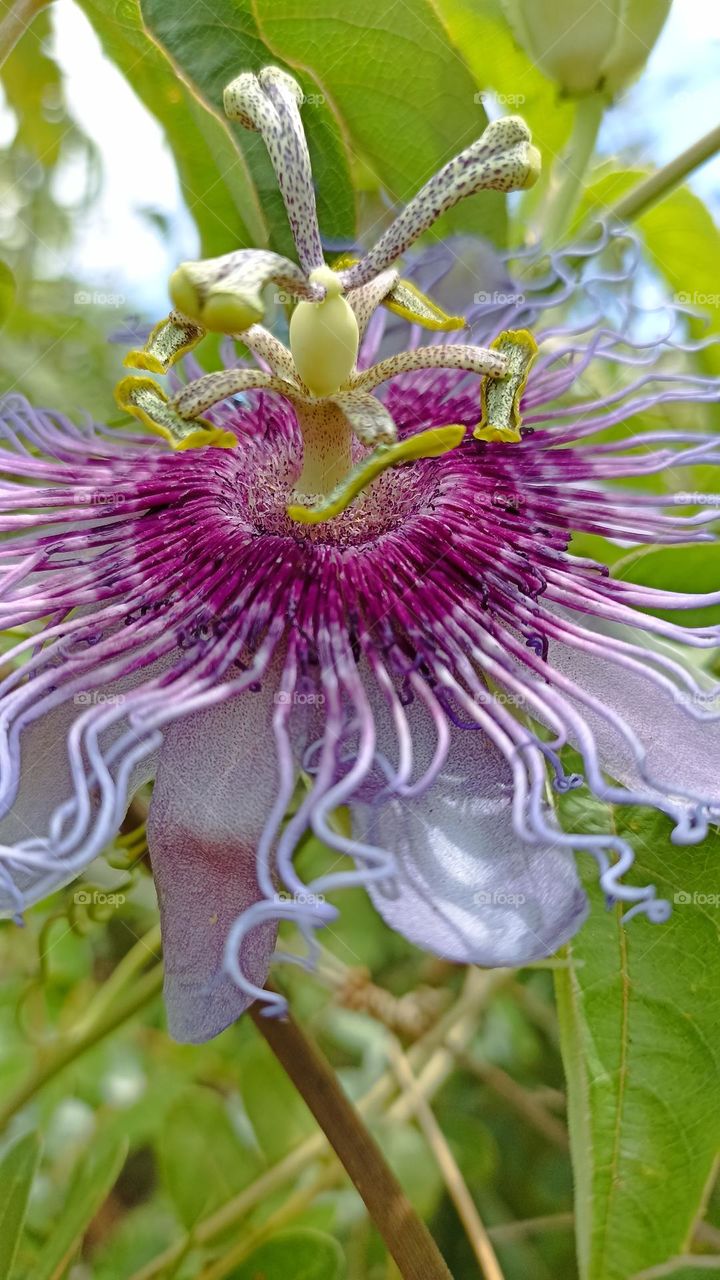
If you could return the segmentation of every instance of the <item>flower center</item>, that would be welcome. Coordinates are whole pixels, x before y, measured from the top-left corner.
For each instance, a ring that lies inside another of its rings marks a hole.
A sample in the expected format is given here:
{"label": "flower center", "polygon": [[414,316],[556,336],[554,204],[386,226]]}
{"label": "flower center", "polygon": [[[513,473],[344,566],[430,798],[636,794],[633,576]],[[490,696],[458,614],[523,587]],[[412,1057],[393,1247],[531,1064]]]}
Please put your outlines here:
{"label": "flower center", "polygon": [[359,344],[359,333],[357,319],[343,292],[340,276],[326,265],[312,271],[309,277],[311,283],[318,284],[326,288],[326,295],[321,302],[300,301],[295,308],[290,323],[290,347],[296,370],[314,397],[332,396],[346,384],[355,367]]}

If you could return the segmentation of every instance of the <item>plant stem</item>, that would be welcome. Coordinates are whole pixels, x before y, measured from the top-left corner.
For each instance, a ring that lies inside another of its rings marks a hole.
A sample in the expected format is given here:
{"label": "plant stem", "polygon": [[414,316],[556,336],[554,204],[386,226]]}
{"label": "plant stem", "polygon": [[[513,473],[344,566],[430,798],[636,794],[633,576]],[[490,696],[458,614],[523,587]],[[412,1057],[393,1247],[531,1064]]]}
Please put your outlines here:
{"label": "plant stem", "polygon": [[6,13],[0,21],[0,66],[3,64],[38,12],[47,5],[48,0],[12,0],[6,7]]}
{"label": "plant stem", "polygon": [[161,962],[139,979],[130,996],[123,1002],[119,1002],[79,1034],[71,1033],[42,1059],[15,1093],[11,1095],[0,1110],[0,1133],[11,1119],[33,1096],[36,1092],[68,1065],[97,1043],[105,1036],[113,1032],[160,993],[163,981],[163,966]]}
{"label": "plant stem", "polygon": [[[442,1086],[455,1065],[455,1055],[467,1048],[476,1030],[478,1017],[498,988],[511,980],[512,970],[486,972],[470,969],[462,992],[452,1007],[409,1050],[407,1056],[413,1070],[418,1072],[412,1096],[403,1093],[383,1116],[385,1123],[399,1124],[411,1117],[416,1094],[431,1096]],[[318,1130],[252,1183],[195,1226],[192,1241],[195,1245],[208,1245],[237,1226],[255,1207],[275,1194],[279,1188],[297,1176],[315,1160],[326,1156],[328,1144],[324,1134]],[[360,1115],[378,1115],[388,1104],[397,1088],[393,1072],[386,1071],[357,1102]],[[178,1263],[189,1246],[187,1237],[167,1248],[132,1275],[131,1280],[153,1280]]]}
{"label": "plant stem", "polygon": [[599,129],[607,103],[606,98],[600,93],[593,93],[577,99],[574,123],[568,152],[559,160],[563,170],[559,184],[548,202],[542,232],[543,242],[548,249],[553,249],[561,240],[570,222],[580,196],[584,177],[593,154]]}
{"label": "plant stem", "polygon": [[[423,1134],[432,1151],[444,1182],[485,1280],[504,1280],[502,1271],[486,1229],[449,1145],[426,1098],[415,1096],[413,1108]],[[392,1041],[390,1051],[391,1061],[402,1089],[414,1094],[416,1081],[410,1065],[397,1042]]]}
{"label": "plant stem", "polygon": [[123,957],[99,989],[83,1015],[73,1028],[73,1038],[81,1036],[90,1030],[91,1026],[110,1009],[120,994],[129,984],[148,964],[151,960],[157,962],[161,948],[161,925],[157,924],[142,937],[136,943]]}
{"label": "plant stem", "polygon": [[607,215],[612,219],[622,221],[631,221],[667,195],[689,174],[702,165],[720,150],[720,124],[699,139],[674,159],[641,182],[612,206]]}
{"label": "plant stem", "polygon": [[281,1020],[265,1018],[255,1005],[250,1011],[255,1024],[323,1130],[362,1198],[372,1220],[385,1242],[404,1280],[451,1280],[451,1275],[428,1229],[416,1213],[386,1162],[378,1146],[340,1086],[333,1072],[314,1044],[306,1037],[292,1017]]}

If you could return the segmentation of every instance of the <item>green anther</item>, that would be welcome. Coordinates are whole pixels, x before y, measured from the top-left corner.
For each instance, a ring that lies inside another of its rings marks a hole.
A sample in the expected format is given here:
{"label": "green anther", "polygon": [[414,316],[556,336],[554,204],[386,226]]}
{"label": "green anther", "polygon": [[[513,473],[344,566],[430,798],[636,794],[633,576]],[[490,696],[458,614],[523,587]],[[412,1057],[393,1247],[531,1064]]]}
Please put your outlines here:
{"label": "green anther", "polygon": [[388,445],[380,445],[352,469],[345,480],[326,497],[313,506],[294,504],[287,507],[287,514],[293,521],[305,524],[318,524],[334,518],[343,512],[358,495],[386,470],[399,464],[421,458],[440,456],[459,446],[465,434],[465,427],[461,425],[449,425],[419,432],[401,441]]}
{"label": "green anther", "polygon": [[115,398],[118,406],[136,418],[151,431],[165,439],[175,450],[183,450],[211,446],[229,448],[238,445],[234,434],[202,418],[188,420],[181,417],[170,405],[164,392],[152,379],[128,375],[115,387]]}
{"label": "green anther", "polygon": [[205,329],[178,312],[172,312],[167,318],[159,322],[151,332],[143,348],[131,351],[125,358],[124,363],[127,367],[140,369],[163,374],[181,357],[197,345],[205,335]]}
{"label": "green anther", "polygon": [[490,345],[491,349],[496,350],[508,359],[508,371],[501,377],[484,379],[481,388],[481,419],[473,434],[475,439],[492,442],[507,443],[518,443],[521,438],[520,428],[521,424],[520,401],[526,386],[529,372],[538,352],[537,343],[528,330],[511,330],[501,332]]}
{"label": "green anther", "polygon": [[449,331],[467,328],[467,323],[463,317],[448,315],[431,299],[407,281],[400,278],[383,300],[383,305],[389,310],[412,323],[418,324],[424,328],[436,331]]}
{"label": "green anther", "polygon": [[[398,279],[383,299],[381,304],[395,314],[426,329],[436,331],[451,331],[466,328],[467,322],[464,317],[447,314],[429,297],[423,293],[412,283],[403,279]],[[353,266],[359,259],[347,253],[333,262],[333,271],[339,272]]]}

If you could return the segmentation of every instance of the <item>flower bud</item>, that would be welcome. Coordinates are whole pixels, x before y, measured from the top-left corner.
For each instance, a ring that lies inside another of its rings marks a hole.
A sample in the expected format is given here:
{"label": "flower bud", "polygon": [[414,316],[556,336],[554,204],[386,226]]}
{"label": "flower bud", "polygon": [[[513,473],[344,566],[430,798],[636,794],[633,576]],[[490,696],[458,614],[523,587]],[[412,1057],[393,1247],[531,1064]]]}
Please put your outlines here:
{"label": "flower bud", "polygon": [[612,0],[612,5],[589,0],[565,0],[559,5],[556,0],[503,0],[503,8],[516,37],[532,61],[568,95],[580,95],[595,91],[606,91],[611,97],[636,76],[643,67],[667,17],[671,0]]}

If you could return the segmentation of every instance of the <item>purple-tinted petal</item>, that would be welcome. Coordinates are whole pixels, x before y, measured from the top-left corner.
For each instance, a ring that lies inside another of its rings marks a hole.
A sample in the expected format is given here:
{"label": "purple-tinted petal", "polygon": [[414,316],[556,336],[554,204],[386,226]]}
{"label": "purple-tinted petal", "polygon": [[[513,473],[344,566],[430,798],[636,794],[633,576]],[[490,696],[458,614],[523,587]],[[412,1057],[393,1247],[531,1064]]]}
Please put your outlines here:
{"label": "purple-tinted petal", "polygon": [[[169,727],[162,747],[148,825],[148,842],[160,908],[165,970],[165,999],[170,1033],[178,1040],[197,1043],[215,1036],[244,1012],[250,1002],[223,971],[224,946],[232,922],[262,896],[258,885],[255,856],[256,845],[273,798],[276,783],[274,759],[269,749],[271,739],[272,691],[264,686],[258,693],[247,692],[216,707],[193,714]],[[275,943],[276,925],[264,924],[253,930],[243,942],[242,965],[251,981],[263,986]]]}
{"label": "purple-tinted petal", "polygon": [[649,791],[653,788],[674,796],[690,796],[720,806],[720,776],[717,763],[720,750],[720,719],[701,719],[700,714],[720,713],[720,698],[677,688],[675,693],[662,684],[650,659],[658,652],[677,661],[677,651],[646,638],[647,648],[643,649],[643,636],[627,628],[594,626],[588,633],[589,644],[602,644],[605,632],[635,646],[635,662],[644,663],[644,669],[622,664],[599,652],[552,642],[548,654],[551,666],[581,687],[582,691],[619,716],[642,744],[645,754],[642,773],[626,739],[611,723],[585,705],[579,709],[591,729],[603,767],[609,775],[630,788]]}
{"label": "purple-tinted petal", "polygon": [[573,853],[559,845],[523,843],[513,829],[511,773],[507,763],[482,731],[452,730],[449,752],[440,776],[424,795],[406,801],[395,799],[373,810],[364,806],[365,839],[392,850],[397,860],[397,877],[380,888],[370,884],[371,897],[386,923],[418,946],[454,961],[476,963],[487,967],[518,966],[549,955],[578,930],[587,913],[587,900],[579,883]]}

